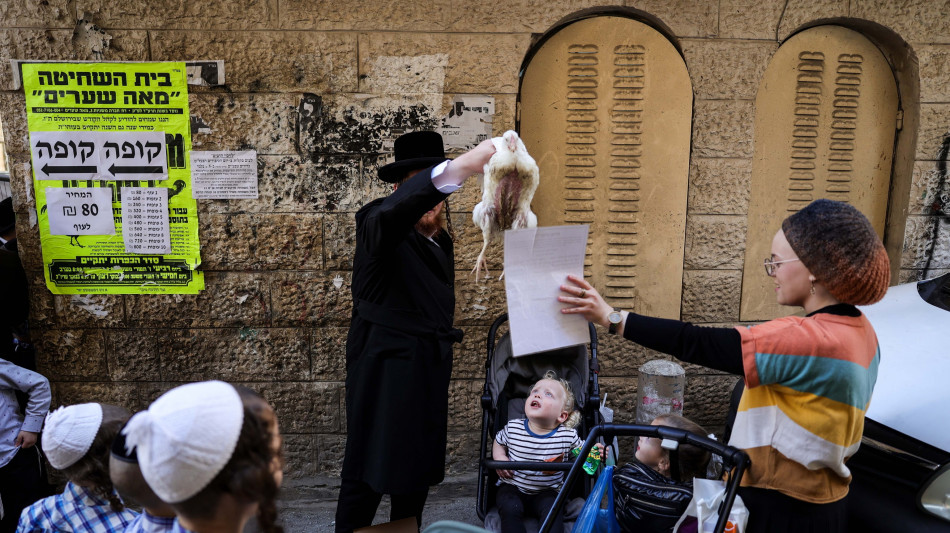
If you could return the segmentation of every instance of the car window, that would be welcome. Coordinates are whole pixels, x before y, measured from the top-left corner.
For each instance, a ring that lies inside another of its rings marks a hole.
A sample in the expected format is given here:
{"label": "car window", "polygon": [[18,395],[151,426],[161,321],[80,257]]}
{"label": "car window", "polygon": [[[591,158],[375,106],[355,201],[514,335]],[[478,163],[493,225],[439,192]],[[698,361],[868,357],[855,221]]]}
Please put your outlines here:
{"label": "car window", "polygon": [[920,282],[917,286],[918,294],[927,302],[939,308],[950,311],[950,273],[933,279]]}

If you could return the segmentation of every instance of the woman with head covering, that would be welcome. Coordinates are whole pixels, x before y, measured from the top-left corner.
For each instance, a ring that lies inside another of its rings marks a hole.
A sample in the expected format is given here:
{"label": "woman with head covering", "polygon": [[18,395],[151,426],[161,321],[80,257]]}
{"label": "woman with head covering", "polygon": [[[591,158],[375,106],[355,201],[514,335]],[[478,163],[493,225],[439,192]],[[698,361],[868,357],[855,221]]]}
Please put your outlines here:
{"label": "woman with head covering", "polygon": [[569,276],[570,283],[561,286],[559,301],[571,305],[561,312],[578,314],[644,346],[670,354],[681,360],[744,376],[745,385],[729,444],[747,451],[753,463],[742,481],[740,494],[750,511],[749,532],[846,531],[846,498],[851,477],[845,461],[856,452],[862,436],[865,412],[871,397],[880,356],[875,332],[864,315],[854,306],[871,304],[884,297],[890,278],[889,261],[882,244],[866,217],[853,207],[838,201],[818,200],[786,218],[773,240],[770,257],[765,260],[765,273],[774,279],[776,298],[779,304],[804,308],[805,316],[788,316],[750,327],[705,328],[674,320],[658,319],[612,309],[592,286],[581,278]]}

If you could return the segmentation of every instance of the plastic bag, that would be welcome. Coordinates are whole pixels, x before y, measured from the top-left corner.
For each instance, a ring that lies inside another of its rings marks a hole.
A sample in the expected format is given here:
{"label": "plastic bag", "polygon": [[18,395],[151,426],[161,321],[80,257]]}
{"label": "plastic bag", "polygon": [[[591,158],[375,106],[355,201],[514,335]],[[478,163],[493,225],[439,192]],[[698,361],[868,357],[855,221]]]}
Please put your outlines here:
{"label": "plastic bag", "polygon": [[[712,533],[718,520],[720,504],[725,500],[726,486],[725,481],[694,478],[693,483],[693,497],[686,511],[674,528],[674,532],[678,532],[686,519],[690,516],[697,518],[699,533]],[[728,519],[725,529],[726,533],[745,533],[748,519],[748,511],[740,496],[736,495]]]}
{"label": "plastic bag", "polygon": [[[619,533],[620,529],[614,513],[614,499],[612,482],[614,466],[607,466],[599,477],[578,516],[571,533]],[[607,509],[600,508],[606,492],[607,496]]]}

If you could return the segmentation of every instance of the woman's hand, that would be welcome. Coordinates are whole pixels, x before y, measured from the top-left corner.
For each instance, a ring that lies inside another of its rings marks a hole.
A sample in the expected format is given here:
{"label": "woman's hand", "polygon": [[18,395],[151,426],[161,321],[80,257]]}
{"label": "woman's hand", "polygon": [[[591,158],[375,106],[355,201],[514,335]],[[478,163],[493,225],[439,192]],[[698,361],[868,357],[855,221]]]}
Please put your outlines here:
{"label": "woman's hand", "polygon": [[560,290],[567,295],[558,296],[558,301],[570,305],[571,307],[562,308],[561,312],[565,314],[580,314],[588,321],[605,327],[609,326],[608,316],[612,309],[594,287],[582,278],[570,274],[567,279],[569,283],[561,285]]}

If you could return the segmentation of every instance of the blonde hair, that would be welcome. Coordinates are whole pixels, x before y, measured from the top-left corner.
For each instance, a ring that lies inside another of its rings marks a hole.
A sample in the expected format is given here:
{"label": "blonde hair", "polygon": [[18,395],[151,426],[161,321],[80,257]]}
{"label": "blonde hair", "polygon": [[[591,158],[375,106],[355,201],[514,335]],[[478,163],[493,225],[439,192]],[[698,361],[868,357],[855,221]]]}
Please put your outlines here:
{"label": "blonde hair", "polygon": [[542,380],[550,380],[559,383],[563,388],[565,392],[564,398],[563,409],[571,414],[563,424],[566,428],[574,428],[581,422],[581,412],[575,409],[575,396],[573,392],[571,384],[565,379],[558,377],[556,372],[552,370],[548,370],[544,375]]}

